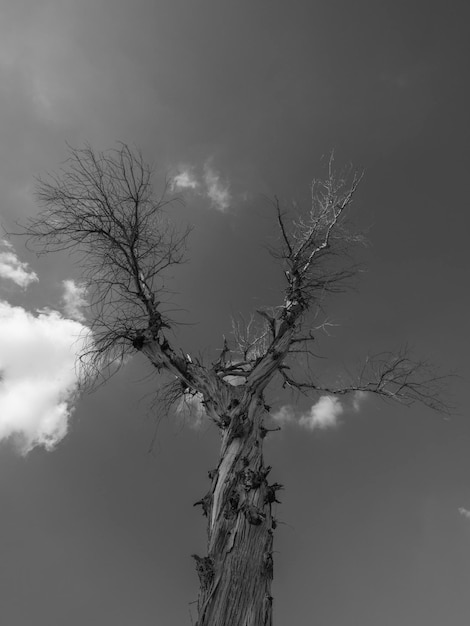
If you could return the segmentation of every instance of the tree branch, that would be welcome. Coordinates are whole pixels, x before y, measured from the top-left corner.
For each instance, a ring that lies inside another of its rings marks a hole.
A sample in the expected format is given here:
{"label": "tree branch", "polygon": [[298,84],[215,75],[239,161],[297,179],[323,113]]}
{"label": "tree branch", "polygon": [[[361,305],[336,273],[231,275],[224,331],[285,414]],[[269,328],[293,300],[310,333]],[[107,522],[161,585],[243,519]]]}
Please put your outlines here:
{"label": "tree branch", "polygon": [[435,376],[427,363],[410,360],[406,352],[380,354],[367,361],[356,381],[347,388],[332,388],[297,381],[286,372],[288,354],[315,355],[307,348],[319,330],[327,330],[328,321],[305,332],[307,316],[321,309],[326,294],[344,291],[359,269],[350,256],[351,249],[365,241],[347,225],[349,210],[363,175],[350,168],[338,173],[334,172],[334,156],[330,156],[326,178],[311,183],[311,206],[306,215],[291,219],[282,209],[276,196],[274,205],[281,246],[270,251],[282,264],[286,282],[280,306],[258,309],[259,320],[253,315],[247,321],[242,317],[232,321],[232,346],[225,339],[220,358],[207,368],[173,345],[169,333],[176,325],[169,306],[171,294],[166,285],[168,270],[185,262],[186,243],[190,229],[178,229],[166,218],[166,210],[181,200],[168,194],[169,188],[166,183],[160,196],[156,196],[152,187],[152,172],[139,151],[133,150],[123,143],[115,150],[96,153],[88,144],[83,149],[69,148],[69,157],[60,173],[37,181],[37,197],[43,208],[38,215],[27,222],[21,233],[41,253],[59,250],[72,252],[84,271],[84,281],[90,302],[88,323],[92,340],[83,356],[91,379],[98,373],[105,376],[124,360],[125,356],[135,350],[142,352],[158,370],[165,369],[187,389],[201,394],[208,411],[213,409],[211,397],[229,398],[230,376],[239,378],[246,397],[260,395],[278,371],[286,384],[297,389],[339,394],[355,391],[369,392],[407,404],[421,402],[437,410],[445,410],[446,404],[440,399],[439,388],[446,377]]}
{"label": "tree branch", "polygon": [[36,195],[43,208],[36,217],[31,218],[22,228],[21,234],[26,236],[28,244],[41,253],[60,250],[70,251],[84,270],[83,278],[90,304],[88,320],[93,342],[81,359],[87,364],[90,377],[113,369],[128,353],[141,348],[141,342],[151,338],[161,346],[162,364],[177,369],[183,365],[169,348],[169,339],[163,332],[176,324],[167,314],[170,294],[164,285],[167,269],[185,262],[186,243],[190,228],[177,230],[166,217],[165,211],[181,199],[168,196],[168,183],[159,197],[155,196],[152,186],[152,172],[139,151],[134,151],[124,143],[116,149],[105,152],[95,152],[88,144],[80,150],[69,146],[69,156],[59,174],[37,179]]}
{"label": "tree branch", "polygon": [[432,365],[425,361],[413,359],[406,347],[396,353],[392,352],[383,352],[367,358],[357,376],[349,385],[338,387],[319,384],[313,381],[299,381],[289,375],[284,368],[279,371],[284,381],[284,385],[305,393],[309,391],[325,393],[333,395],[343,395],[356,392],[372,393],[408,406],[416,403],[420,403],[440,413],[448,415],[452,413],[453,408],[445,399],[447,385],[451,376],[438,374]]}

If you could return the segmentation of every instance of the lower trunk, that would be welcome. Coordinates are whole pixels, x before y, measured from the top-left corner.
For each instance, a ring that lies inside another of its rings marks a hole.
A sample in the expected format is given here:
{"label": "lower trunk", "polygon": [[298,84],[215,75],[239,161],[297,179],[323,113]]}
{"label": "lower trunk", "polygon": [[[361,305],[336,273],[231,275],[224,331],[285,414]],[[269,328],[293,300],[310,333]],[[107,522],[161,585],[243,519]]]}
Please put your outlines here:
{"label": "lower trunk", "polygon": [[225,416],[221,416],[221,423],[226,425],[223,434],[221,455],[218,468],[209,473],[212,483],[209,493],[199,502],[208,518],[208,554],[204,557],[194,556],[200,581],[197,626],[272,626],[272,607],[271,584],[273,573],[273,532],[276,524],[271,514],[271,506],[280,485],[268,485],[267,478],[270,469],[264,466],[262,450],[263,440],[266,431],[262,426],[264,407],[260,399],[252,398],[245,413],[236,408]]}

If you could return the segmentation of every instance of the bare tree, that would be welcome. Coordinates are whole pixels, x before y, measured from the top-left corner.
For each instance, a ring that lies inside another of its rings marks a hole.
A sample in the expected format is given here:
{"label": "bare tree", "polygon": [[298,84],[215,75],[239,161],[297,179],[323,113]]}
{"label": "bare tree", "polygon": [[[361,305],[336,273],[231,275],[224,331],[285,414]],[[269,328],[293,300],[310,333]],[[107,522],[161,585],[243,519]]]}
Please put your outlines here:
{"label": "bare tree", "polygon": [[274,203],[280,241],[270,250],[282,265],[286,286],[276,306],[259,310],[247,321],[240,317],[232,322],[232,342],[225,339],[217,359],[208,365],[176,348],[173,341],[175,322],[168,313],[167,269],[183,262],[188,230],[178,231],[165,216],[165,207],[178,200],[170,198],[168,185],[158,197],[152,190],[151,171],[140,154],[123,144],[116,150],[97,154],[91,147],[70,150],[70,157],[60,174],[38,182],[38,198],[44,209],[25,226],[25,234],[41,251],[72,250],[83,268],[92,308],[91,344],[83,359],[97,371],[105,371],[127,353],[141,352],[159,372],[168,372],[172,382],[167,387],[168,399],[197,401],[221,433],[221,448],[218,466],[209,472],[209,492],[197,502],[207,520],[208,543],[206,556],[193,555],[200,583],[197,626],[264,626],[272,624],[273,535],[277,524],[271,509],[281,485],[269,482],[270,467],[264,464],[263,442],[270,429],[264,423],[270,412],[263,395],[273,381],[303,392],[337,394],[361,391],[406,403],[420,402],[440,412],[448,409],[440,394],[442,381],[426,363],[413,360],[407,352],[385,353],[368,358],[351,383],[341,388],[320,384],[315,369],[302,381],[296,366],[301,355],[309,355],[314,338],[329,322],[317,323],[326,295],[345,289],[358,270],[351,253],[364,240],[348,226],[348,214],[362,176],[350,170],[337,174],[331,157],[326,178],[312,182],[310,211],[295,218],[283,211],[277,199]]}

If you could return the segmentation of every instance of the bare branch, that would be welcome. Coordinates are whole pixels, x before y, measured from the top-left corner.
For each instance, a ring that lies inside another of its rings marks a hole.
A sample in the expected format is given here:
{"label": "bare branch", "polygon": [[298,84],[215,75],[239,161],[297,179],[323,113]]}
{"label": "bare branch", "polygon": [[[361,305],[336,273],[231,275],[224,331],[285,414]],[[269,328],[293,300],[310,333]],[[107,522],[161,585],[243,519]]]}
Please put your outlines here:
{"label": "bare branch", "polygon": [[255,385],[266,385],[283,363],[290,351],[291,345],[301,336],[306,314],[315,307],[319,308],[326,294],[343,290],[350,279],[358,272],[358,265],[350,260],[349,251],[352,246],[363,242],[364,238],[347,228],[346,215],[362,177],[362,173],[352,172],[351,168],[338,174],[333,170],[333,154],[329,160],[327,177],[323,180],[313,180],[311,187],[311,207],[308,214],[288,221],[285,212],[281,211],[279,200],[275,198],[274,206],[280,231],[280,247],[270,249],[272,255],[282,261],[287,284],[282,304],[274,309],[271,315],[262,310],[257,312],[268,322],[271,340],[252,373],[249,383]]}
{"label": "bare branch", "polygon": [[283,242],[286,247],[286,252],[287,256],[293,255],[293,251],[291,243],[287,233],[286,224],[285,226],[283,214],[281,211],[279,200],[276,195],[275,200],[275,208],[276,208],[278,224],[281,232]]}
{"label": "bare branch", "polygon": [[219,394],[219,406],[232,394],[230,387],[241,383],[249,395],[261,394],[278,371],[290,387],[339,394],[355,391],[371,392],[406,404],[421,402],[437,410],[446,409],[438,391],[444,378],[434,375],[428,364],[410,359],[406,352],[380,354],[367,361],[356,381],[346,388],[332,388],[297,381],[288,373],[288,357],[319,358],[310,348],[318,331],[328,332],[331,322],[307,326],[307,316],[315,320],[314,311],[322,311],[322,301],[328,293],[342,291],[359,269],[350,254],[353,248],[365,240],[348,226],[348,213],[363,175],[349,168],[338,173],[334,169],[334,156],[329,157],[326,178],[311,183],[311,205],[308,214],[290,218],[276,197],[274,203],[281,244],[272,254],[282,261],[286,284],[281,305],[260,309],[247,320],[241,316],[232,321],[232,346],[225,341],[219,358],[210,368],[171,345],[169,332],[176,324],[170,309],[171,293],[167,286],[169,269],[184,262],[189,229],[179,230],[166,218],[165,210],[180,199],[168,195],[168,185],[156,196],[152,186],[152,172],[139,151],[131,149],[124,143],[114,150],[96,153],[88,144],[82,149],[69,148],[69,157],[59,173],[37,181],[37,197],[43,208],[38,215],[27,222],[21,232],[40,253],[59,250],[71,252],[82,266],[90,304],[88,324],[92,339],[81,358],[91,375],[101,373],[104,377],[134,350],[141,351],[158,370],[165,369],[192,393],[200,393],[209,413],[217,409],[212,399]]}
{"label": "bare branch", "polygon": [[289,375],[284,368],[279,370],[285,385],[302,392],[314,391],[336,395],[343,395],[355,392],[362,392],[375,394],[387,399],[396,401],[407,406],[417,403],[422,404],[436,411],[447,415],[452,413],[453,408],[446,400],[446,391],[451,375],[440,375],[431,364],[422,360],[414,360],[406,347],[397,352],[383,352],[367,358],[354,380],[348,385],[339,387],[323,385],[313,381],[299,381]]}
{"label": "bare branch", "polygon": [[271,340],[271,328],[269,315],[265,312],[257,311],[263,317],[263,321],[260,325],[253,313],[247,321],[240,313],[237,318],[232,318],[232,333],[235,343],[235,352],[239,354],[245,362],[251,362],[255,361],[266,353],[267,348]]}
{"label": "bare branch", "polygon": [[83,277],[90,303],[89,322],[94,344],[83,358],[93,370],[102,371],[119,362],[137,346],[142,329],[152,328],[155,335],[174,324],[167,311],[171,295],[166,286],[166,277],[169,269],[184,262],[189,229],[178,230],[166,217],[165,210],[181,200],[169,196],[166,183],[160,196],[155,195],[152,186],[152,173],[140,152],[120,143],[118,149],[96,153],[88,144],[80,150],[69,146],[69,156],[59,174],[37,180],[36,196],[43,208],[37,216],[30,219],[22,229],[29,245],[41,253],[62,250],[70,251],[84,271]]}

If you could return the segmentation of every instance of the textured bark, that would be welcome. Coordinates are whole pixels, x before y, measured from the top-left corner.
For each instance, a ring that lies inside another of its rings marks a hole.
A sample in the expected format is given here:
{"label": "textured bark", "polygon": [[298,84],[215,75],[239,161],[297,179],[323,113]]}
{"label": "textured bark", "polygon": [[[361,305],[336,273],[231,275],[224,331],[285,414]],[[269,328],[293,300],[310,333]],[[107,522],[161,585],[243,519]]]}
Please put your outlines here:
{"label": "textured bark", "polygon": [[269,467],[265,466],[263,456],[263,441],[267,431],[262,425],[266,411],[262,393],[281,365],[288,351],[297,319],[303,310],[299,303],[289,302],[273,329],[274,337],[265,354],[253,364],[242,385],[234,387],[225,380],[224,372],[214,368],[210,369],[192,361],[189,355],[178,356],[159,336],[158,329],[145,331],[141,350],[158,369],[163,367],[174,374],[184,387],[200,394],[207,413],[219,428],[222,434],[221,452],[218,466],[210,472],[211,485],[208,493],[197,502],[208,519],[208,547],[206,556],[193,555],[200,583],[197,626],[272,626],[273,534],[276,526],[270,510],[281,485],[268,483]]}
{"label": "textured bark", "polygon": [[245,413],[239,406],[220,418],[228,425],[223,432],[221,454],[218,467],[209,473],[212,482],[210,490],[206,497],[200,502],[208,519],[208,551],[205,557],[194,556],[200,581],[197,626],[272,626],[272,607],[271,584],[273,573],[273,533],[275,525],[271,512],[271,505],[275,498],[275,490],[278,485],[269,486],[267,479],[270,468],[264,465],[262,448],[264,434],[262,422],[265,409],[261,400],[253,396]]}
{"label": "textured bark", "polygon": [[140,349],[158,369],[163,368],[174,374],[183,387],[199,394],[208,415],[223,433],[219,466],[210,472],[211,485],[208,493],[197,502],[208,519],[208,547],[206,556],[193,555],[200,583],[197,626],[272,626],[273,535],[276,524],[271,512],[272,503],[276,500],[276,492],[281,486],[275,483],[270,485],[267,479],[270,468],[265,466],[263,456],[263,441],[267,431],[262,425],[266,410],[263,398],[264,390],[285,359],[295,331],[296,322],[304,309],[301,303],[290,300],[273,323],[273,340],[264,355],[254,361],[245,376],[245,382],[239,386],[233,386],[227,381],[234,376],[216,364],[212,369],[193,362],[189,355],[177,355],[160,334],[161,327],[151,328],[144,332]]}

